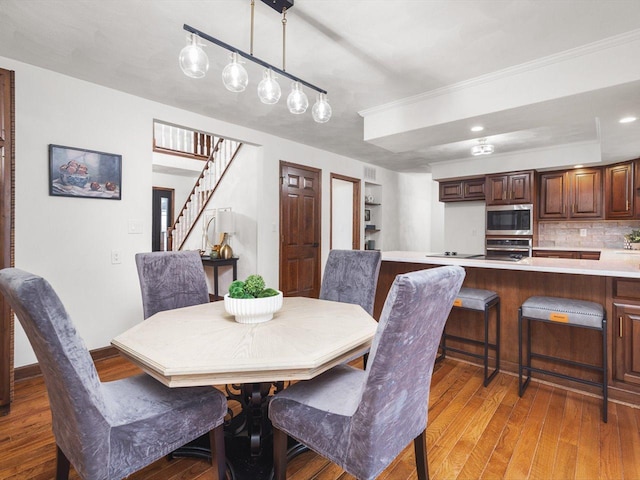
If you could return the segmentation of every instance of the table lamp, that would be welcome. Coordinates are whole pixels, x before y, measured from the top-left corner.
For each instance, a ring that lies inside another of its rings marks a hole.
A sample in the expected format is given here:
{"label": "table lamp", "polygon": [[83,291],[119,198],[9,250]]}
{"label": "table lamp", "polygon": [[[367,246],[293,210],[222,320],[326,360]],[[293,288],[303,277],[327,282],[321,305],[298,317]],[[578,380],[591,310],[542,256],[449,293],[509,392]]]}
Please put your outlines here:
{"label": "table lamp", "polygon": [[234,216],[232,210],[230,209],[219,210],[217,211],[216,229],[220,234],[222,238],[221,242],[220,253],[221,258],[226,259],[232,258],[233,254],[233,250],[229,244],[229,238],[230,234],[234,233],[235,228],[234,225]]}

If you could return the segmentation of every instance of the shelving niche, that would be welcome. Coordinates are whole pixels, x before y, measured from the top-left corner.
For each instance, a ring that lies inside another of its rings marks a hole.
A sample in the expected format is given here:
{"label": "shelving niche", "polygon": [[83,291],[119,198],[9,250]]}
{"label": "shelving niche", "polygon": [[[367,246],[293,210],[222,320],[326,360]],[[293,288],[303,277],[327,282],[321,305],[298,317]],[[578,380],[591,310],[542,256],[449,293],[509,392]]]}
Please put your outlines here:
{"label": "shelving niche", "polygon": [[381,235],[382,225],[382,186],[371,182],[365,182],[364,187],[365,194],[364,195],[364,248],[367,250],[382,250],[382,239]]}

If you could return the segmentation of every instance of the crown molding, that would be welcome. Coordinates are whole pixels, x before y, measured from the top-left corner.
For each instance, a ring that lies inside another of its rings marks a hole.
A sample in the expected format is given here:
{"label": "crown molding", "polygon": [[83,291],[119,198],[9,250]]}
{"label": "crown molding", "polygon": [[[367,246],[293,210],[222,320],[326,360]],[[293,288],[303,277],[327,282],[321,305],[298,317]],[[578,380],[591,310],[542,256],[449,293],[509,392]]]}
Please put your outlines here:
{"label": "crown molding", "polygon": [[424,100],[452,93],[501,79],[506,78],[570,60],[576,58],[640,40],[640,28],[625,33],[587,44],[555,54],[528,62],[503,69],[456,83],[442,87],[426,92],[394,101],[381,105],[358,111],[358,114],[362,117],[417,103]]}

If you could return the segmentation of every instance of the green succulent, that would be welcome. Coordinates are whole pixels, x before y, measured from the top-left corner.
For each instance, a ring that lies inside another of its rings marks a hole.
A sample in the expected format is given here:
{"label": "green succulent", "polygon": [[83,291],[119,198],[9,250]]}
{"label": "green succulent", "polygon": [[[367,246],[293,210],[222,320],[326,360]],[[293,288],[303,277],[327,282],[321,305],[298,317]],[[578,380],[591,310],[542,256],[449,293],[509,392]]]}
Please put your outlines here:
{"label": "green succulent", "polygon": [[258,298],[262,298],[267,297],[274,296],[278,295],[279,292],[271,288],[267,288],[265,289],[259,293]]}
{"label": "green succulent", "polygon": [[254,297],[258,297],[258,296],[265,288],[265,283],[263,277],[255,274],[248,276],[244,283],[244,290],[248,293]]}
{"label": "green succulent", "polygon": [[627,234],[626,236],[629,242],[632,243],[640,243],[640,229],[636,229],[638,230],[632,230],[631,233]]}
{"label": "green succulent", "polygon": [[276,290],[271,288],[265,288],[265,284],[264,279],[259,275],[255,274],[250,276],[244,281],[236,280],[231,283],[229,287],[229,296],[232,298],[244,299],[269,297],[278,295],[280,293]]}

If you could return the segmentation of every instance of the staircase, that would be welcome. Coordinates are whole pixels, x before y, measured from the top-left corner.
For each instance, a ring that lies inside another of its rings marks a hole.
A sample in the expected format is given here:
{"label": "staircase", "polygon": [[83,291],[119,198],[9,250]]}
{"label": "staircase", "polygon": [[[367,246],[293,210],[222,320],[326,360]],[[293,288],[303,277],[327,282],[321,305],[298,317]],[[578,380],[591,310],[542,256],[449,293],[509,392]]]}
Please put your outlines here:
{"label": "staircase", "polygon": [[170,244],[170,250],[176,251],[181,250],[185,242],[207,205],[229,166],[237,154],[243,143],[223,138],[218,138],[211,154],[206,161],[203,169],[186,201],[169,232]]}

